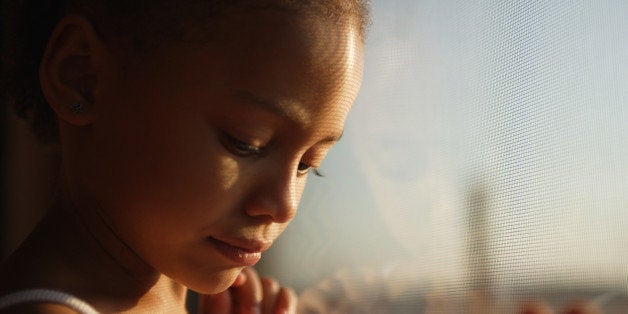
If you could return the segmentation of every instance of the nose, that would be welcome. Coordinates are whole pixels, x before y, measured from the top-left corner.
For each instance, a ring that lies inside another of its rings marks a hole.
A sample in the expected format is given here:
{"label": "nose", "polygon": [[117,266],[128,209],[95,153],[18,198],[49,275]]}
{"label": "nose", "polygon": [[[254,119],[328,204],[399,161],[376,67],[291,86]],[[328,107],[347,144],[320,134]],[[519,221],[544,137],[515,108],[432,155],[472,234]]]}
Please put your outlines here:
{"label": "nose", "polygon": [[267,217],[270,221],[278,223],[286,223],[290,221],[296,213],[297,208],[303,184],[296,175],[296,170],[288,169],[284,171],[279,171],[270,169],[255,178],[256,182],[255,186],[258,187],[254,191],[252,196],[247,202],[245,206],[246,213],[250,216],[255,217]]}

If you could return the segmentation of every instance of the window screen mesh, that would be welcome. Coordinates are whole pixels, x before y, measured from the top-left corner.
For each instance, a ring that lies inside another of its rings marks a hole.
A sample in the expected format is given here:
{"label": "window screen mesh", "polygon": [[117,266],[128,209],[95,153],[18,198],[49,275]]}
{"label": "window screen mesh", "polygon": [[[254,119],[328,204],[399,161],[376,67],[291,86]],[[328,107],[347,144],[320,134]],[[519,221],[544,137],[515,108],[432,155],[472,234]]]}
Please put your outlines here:
{"label": "window screen mesh", "polygon": [[337,303],[347,303],[356,312],[467,312],[470,308],[504,312],[515,311],[520,301],[542,299],[558,309],[575,299],[593,301],[608,314],[628,312],[628,17],[628,1],[373,1],[373,22],[367,43],[365,76],[362,89],[348,121],[342,141],[330,153],[320,170],[327,176],[310,179],[296,218],[266,257],[260,269],[303,292],[314,289]]}

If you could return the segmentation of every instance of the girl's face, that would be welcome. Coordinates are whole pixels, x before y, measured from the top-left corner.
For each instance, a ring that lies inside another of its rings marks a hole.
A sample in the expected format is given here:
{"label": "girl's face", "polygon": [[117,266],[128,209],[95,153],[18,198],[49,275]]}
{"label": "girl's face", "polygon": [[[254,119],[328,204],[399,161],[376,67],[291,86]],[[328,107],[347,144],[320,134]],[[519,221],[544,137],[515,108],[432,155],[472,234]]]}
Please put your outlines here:
{"label": "girl's face", "polygon": [[345,119],[360,86],[362,69],[362,44],[356,28],[348,24],[340,25],[269,10],[261,12],[239,12],[225,17],[215,38],[202,46],[180,45],[157,51],[146,58],[122,67],[113,62],[109,76],[102,79],[94,103],[98,118],[91,126],[86,153],[87,163],[80,170],[78,185],[121,239],[148,264],[160,272],[199,292],[213,293],[226,289],[243,267],[256,263],[294,216],[310,167],[317,167],[331,147],[341,136]]}

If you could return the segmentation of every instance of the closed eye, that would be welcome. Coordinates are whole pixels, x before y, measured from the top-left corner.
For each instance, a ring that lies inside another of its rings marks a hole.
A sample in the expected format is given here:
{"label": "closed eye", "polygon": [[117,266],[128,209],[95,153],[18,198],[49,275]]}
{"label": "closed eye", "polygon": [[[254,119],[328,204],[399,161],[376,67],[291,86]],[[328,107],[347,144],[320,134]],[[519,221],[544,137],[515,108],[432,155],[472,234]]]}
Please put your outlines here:
{"label": "closed eye", "polygon": [[229,151],[235,155],[240,157],[257,156],[263,154],[264,147],[257,146],[250,144],[238,139],[231,135],[225,132],[223,132],[224,139],[223,144]]}
{"label": "closed eye", "polygon": [[[228,133],[223,131],[221,137],[221,141],[226,149],[231,153],[239,157],[245,157],[258,156],[262,155],[265,151],[265,146],[258,146],[245,142]],[[315,167],[303,162],[300,162],[297,168],[297,176],[302,176],[306,175],[311,172],[315,175],[321,177],[325,176]]]}

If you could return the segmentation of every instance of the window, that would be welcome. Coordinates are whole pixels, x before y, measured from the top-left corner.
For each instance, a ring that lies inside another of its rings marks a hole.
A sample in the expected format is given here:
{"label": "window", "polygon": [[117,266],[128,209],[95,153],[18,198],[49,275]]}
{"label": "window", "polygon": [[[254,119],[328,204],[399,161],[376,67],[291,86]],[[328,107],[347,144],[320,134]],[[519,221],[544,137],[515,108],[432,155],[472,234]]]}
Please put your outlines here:
{"label": "window", "polygon": [[542,299],[559,310],[575,299],[586,300],[608,313],[623,313],[628,307],[628,51],[628,5],[621,1],[374,1],[372,25],[367,44],[365,77],[360,95],[349,118],[343,140],[334,148],[321,168],[326,178],[310,178],[297,217],[263,261],[261,270],[300,290],[326,291],[352,306],[393,312],[442,311],[457,313],[470,306],[511,312],[521,301]]}

